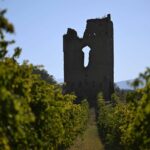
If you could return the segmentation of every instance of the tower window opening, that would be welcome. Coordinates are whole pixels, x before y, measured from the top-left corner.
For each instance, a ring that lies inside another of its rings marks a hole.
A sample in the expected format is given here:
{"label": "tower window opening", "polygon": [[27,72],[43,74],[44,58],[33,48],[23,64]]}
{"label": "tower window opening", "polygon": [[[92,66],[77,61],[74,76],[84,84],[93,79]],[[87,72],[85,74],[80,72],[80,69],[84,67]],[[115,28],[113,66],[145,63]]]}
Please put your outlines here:
{"label": "tower window opening", "polygon": [[91,50],[89,46],[85,46],[82,50],[84,54],[84,67],[86,68],[88,66],[89,62],[89,56],[90,50]]}

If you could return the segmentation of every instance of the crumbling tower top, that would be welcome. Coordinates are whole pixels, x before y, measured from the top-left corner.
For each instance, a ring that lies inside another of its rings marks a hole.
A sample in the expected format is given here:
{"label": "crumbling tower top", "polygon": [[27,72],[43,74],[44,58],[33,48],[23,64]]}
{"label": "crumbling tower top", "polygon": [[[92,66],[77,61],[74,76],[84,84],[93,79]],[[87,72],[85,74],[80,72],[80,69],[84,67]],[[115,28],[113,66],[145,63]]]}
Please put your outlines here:
{"label": "crumbling tower top", "polygon": [[[114,78],[113,73],[114,73],[113,44],[113,23],[112,23],[110,14],[109,13],[106,17],[87,20],[87,23],[83,38],[79,38],[76,31],[73,29],[69,28],[67,32],[68,33],[64,35],[63,39],[64,61],[64,79],[66,83],[66,92],[75,92],[79,100],[86,98],[87,98],[91,106],[96,104],[96,97],[98,93],[99,92],[103,92],[105,99],[109,100],[113,91]],[[84,65],[84,54],[82,50],[86,47],[90,47],[89,56],[89,62],[86,68]]]}

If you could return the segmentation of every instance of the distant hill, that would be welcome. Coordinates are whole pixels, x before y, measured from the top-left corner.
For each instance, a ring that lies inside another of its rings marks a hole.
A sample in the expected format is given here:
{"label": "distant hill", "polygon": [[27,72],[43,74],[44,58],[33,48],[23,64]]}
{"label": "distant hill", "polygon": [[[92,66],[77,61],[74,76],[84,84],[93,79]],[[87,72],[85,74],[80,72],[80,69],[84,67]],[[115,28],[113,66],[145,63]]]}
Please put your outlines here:
{"label": "distant hill", "polygon": [[133,86],[132,88],[129,83],[133,81],[134,80],[126,80],[124,81],[116,82],[115,84],[121,89],[126,89],[133,90]]}

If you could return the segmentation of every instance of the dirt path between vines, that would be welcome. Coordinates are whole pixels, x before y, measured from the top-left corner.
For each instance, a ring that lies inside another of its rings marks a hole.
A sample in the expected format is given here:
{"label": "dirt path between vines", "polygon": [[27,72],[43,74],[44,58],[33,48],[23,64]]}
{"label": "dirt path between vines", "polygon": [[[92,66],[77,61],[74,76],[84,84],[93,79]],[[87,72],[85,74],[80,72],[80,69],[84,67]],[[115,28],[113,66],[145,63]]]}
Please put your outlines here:
{"label": "dirt path between vines", "polygon": [[88,123],[87,128],[84,133],[82,137],[78,137],[74,143],[74,145],[68,150],[104,150],[104,146],[103,146],[98,134],[98,130],[96,124],[95,110],[93,109],[90,110],[90,115]]}

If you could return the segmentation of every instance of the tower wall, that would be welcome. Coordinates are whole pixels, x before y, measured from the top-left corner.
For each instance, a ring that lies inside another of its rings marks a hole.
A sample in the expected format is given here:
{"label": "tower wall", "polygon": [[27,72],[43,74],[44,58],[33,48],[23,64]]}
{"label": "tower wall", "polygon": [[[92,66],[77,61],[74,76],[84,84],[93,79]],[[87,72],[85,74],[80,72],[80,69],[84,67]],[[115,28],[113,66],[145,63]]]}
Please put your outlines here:
{"label": "tower wall", "polygon": [[[100,19],[93,19],[87,20],[87,23],[83,38],[79,38],[76,31],[73,29],[69,28],[67,32],[63,37],[64,62],[64,80],[66,84],[66,92],[74,92],[77,96],[79,101],[82,99],[87,98],[91,106],[95,105],[96,103],[96,97],[99,92],[103,92],[104,96],[106,100],[110,100],[111,94],[113,93],[114,75],[114,65],[113,42],[113,24],[111,20],[110,15],[107,15],[107,17]],[[84,67],[84,54],[82,50],[86,46],[90,47],[89,59],[89,63],[87,67]]]}

